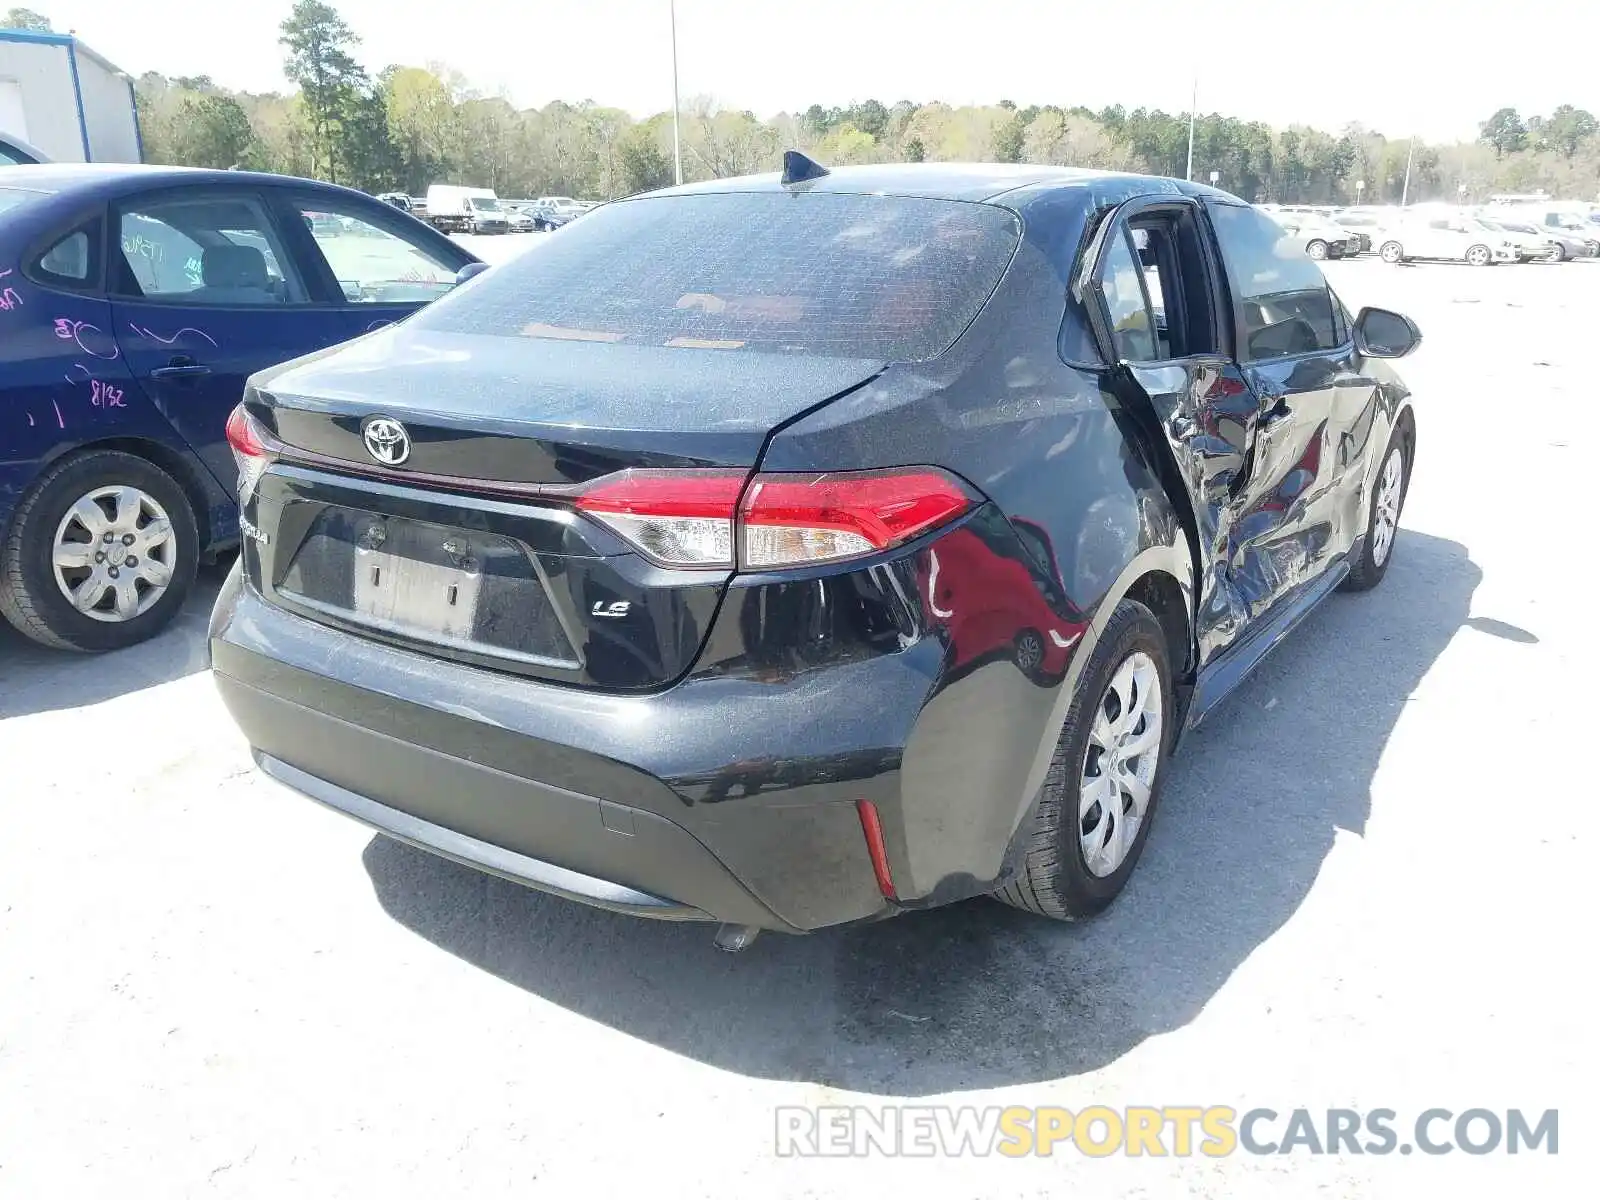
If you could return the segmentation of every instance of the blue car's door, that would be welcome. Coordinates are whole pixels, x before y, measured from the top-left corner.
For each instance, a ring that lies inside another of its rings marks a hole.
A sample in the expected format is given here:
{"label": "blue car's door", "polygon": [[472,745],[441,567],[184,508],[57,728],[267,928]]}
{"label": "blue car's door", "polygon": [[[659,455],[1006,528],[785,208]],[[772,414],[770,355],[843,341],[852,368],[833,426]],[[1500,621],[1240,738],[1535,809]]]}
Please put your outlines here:
{"label": "blue car's door", "polygon": [[155,192],[124,201],[112,208],[108,283],[116,338],[136,382],[222,485],[232,490],[235,470],[223,433],[227,416],[242,396],[245,379],[253,372],[331,344],[346,336],[317,303],[264,198],[255,189],[199,185]]}

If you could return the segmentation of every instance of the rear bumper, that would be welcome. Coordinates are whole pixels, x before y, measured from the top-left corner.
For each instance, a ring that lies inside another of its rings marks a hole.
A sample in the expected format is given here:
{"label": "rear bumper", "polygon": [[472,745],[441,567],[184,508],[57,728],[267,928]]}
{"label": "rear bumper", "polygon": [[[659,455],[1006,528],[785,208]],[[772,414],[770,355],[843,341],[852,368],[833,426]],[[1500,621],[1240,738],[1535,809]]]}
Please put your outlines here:
{"label": "rear bumper", "polygon": [[[974,518],[889,562],[796,584],[753,578],[730,587],[704,634],[705,650],[689,675],[657,692],[627,694],[577,688],[452,660],[341,630],[268,602],[234,569],[213,612],[209,641],[215,684],[268,775],[403,841],[533,887],[615,910],[668,919],[706,919],[795,932],[855,922],[988,892],[1010,876],[1056,739],[1051,726],[1076,655],[1091,636],[1040,600],[1001,519],[982,509]],[[863,827],[862,800],[877,811],[891,894],[881,888]],[[797,647],[793,628],[814,631]]]}
{"label": "rear bumper", "polygon": [[[266,602],[234,572],[220,596],[209,637],[213,674],[222,699],[268,775],[395,838],[520,883],[612,910],[665,919],[723,921],[794,932],[879,917],[896,909],[879,891],[855,801],[874,798],[889,814],[899,793],[899,752],[852,753],[851,747],[876,734],[871,721],[836,726],[828,737],[836,752],[820,758],[757,759],[752,748],[796,754],[810,698],[754,700],[720,681],[639,698],[583,692],[435,659],[360,638],[291,614]],[[841,670],[856,679],[831,681],[871,703],[915,712],[927,679],[880,659]],[[721,772],[708,783],[698,761],[746,757],[742,775]]]}
{"label": "rear bumper", "polygon": [[[791,932],[872,917],[890,908],[877,889],[854,803],[821,801],[766,811],[758,823],[752,813],[716,814],[683,803],[663,781],[597,754],[370,691],[244,649],[223,637],[212,642],[213,674],[223,702],[250,742],[258,764],[273,779],[394,838],[521,884],[614,911],[664,919],[721,921]],[[350,636],[277,612],[247,593],[242,608],[325,641],[353,642]],[[403,653],[361,643],[356,649],[386,656]],[[551,689],[521,682],[524,691]],[[471,670],[448,663],[451,674]]]}
{"label": "rear bumper", "polygon": [[[609,910],[661,919],[709,920],[711,916],[699,909],[529,857],[377,802],[257,751],[253,757],[265,774],[288,787],[402,842],[518,883]],[[262,692],[251,696],[246,686],[230,681],[223,684],[224,693],[232,696],[230,707],[236,712],[244,706],[273,702]],[[580,797],[572,797],[579,809],[599,803]],[[644,839],[656,853],[663,849],[660,838]],[[279,702],[278,720],[287,716],[286,707]],[[458,764],[462,770],[471,770],[471,764]]]}

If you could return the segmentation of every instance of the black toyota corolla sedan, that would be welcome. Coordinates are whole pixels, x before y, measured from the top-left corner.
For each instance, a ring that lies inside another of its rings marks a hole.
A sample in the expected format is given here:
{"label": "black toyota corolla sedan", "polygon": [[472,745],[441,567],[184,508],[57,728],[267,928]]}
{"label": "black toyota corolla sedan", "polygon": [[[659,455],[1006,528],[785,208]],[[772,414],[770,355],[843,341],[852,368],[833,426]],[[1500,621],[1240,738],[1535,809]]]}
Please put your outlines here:
{"label": "black toyota corolla sedan", "polygon": [[1377,308],[1350,316],[1315,265],[1269,218],[1225,192],[1167,179],[1046,168],[927,165],[828,170],[791,153],[782,175],[713,181],[610,204],[394,327],[254,376],[228,430],[241,470],[244,551],[213,615],[209,644],[221,694],[266,774],[395,838],[526,885],[624,913],[720,923],[718,944],[738,949],[760,929],[805,932],[987,893],[1056,919],[1089,916],[1113,901],[1139,860],[1174,747],[1310,609],[1336,589],[1372,588],[1390,563],[1416,445],[1410,395],[1387,364],[1421,340],[1410,320]]}

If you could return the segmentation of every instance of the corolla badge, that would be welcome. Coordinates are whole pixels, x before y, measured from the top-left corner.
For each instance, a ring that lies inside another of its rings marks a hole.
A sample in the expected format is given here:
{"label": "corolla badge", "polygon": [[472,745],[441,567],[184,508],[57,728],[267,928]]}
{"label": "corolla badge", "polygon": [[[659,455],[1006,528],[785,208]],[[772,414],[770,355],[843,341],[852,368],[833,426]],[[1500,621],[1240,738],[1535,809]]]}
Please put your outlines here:
{"label": "corolla badge", "polygon": [[377,462],[389,466],[397,466],[405,462],[410,455],[412,446],[409,434],[401,423],[389,417],[378,416],[367,419],[362,428],[363,441],[368,452]]}

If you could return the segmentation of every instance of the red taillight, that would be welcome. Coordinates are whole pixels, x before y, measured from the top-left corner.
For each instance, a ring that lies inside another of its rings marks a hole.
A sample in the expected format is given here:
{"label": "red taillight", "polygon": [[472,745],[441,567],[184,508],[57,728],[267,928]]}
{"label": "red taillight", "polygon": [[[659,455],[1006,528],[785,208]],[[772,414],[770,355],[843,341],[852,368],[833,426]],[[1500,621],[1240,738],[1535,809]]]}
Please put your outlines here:
{"label": "red taillight", "polygon": [[227,440],[236,455],[247,458],[265,457],[267,452],[259,427],[241,403],[232,410],[226,422],[225,431]]}
{"label": "red taillight", "polygon": [[895,895],[880,816],[874,804],[867,800],[858,800],[856,804],[860,821],[876,880],[881,893],[887,899],[894,899]]}
{"label": "red taillight", "polygon": [[225,435],[234,455],[239,472],[238,489],[241,501],[248,498],[272,459],[265,432],[241,403],[231,411],[225,426]]}
{"label": "red taillight", "polygon": [[732,567],[734,563],[733,532],[736,506],[747,475],[742,471],[681,471],[630,469],[598,480],[574,500],[578,510],[588,512],[657,561],[676,566],[697,567]]}
{"label": "red taillight", "polygon": [[598,480],[575,499],[576,507],[596,517],[657,561],[676,566],[772,570],[870,555],[911,540],[960,516],[972,505],[967,492],[951,477],[927,467],[875,472],[757,475],[746,485],[744,471],[627,470]]}
{"label": "red taillight", "polygon": [[741,565],[753,568],[782,567],[861,556],[893,547],[954,519],[967,509],[970,502],[964,490],[945,474],[917,469],[879,473],[844,473],[809,476],[770,474],[756,476],[746,491],[740,510],[742,536]]}

